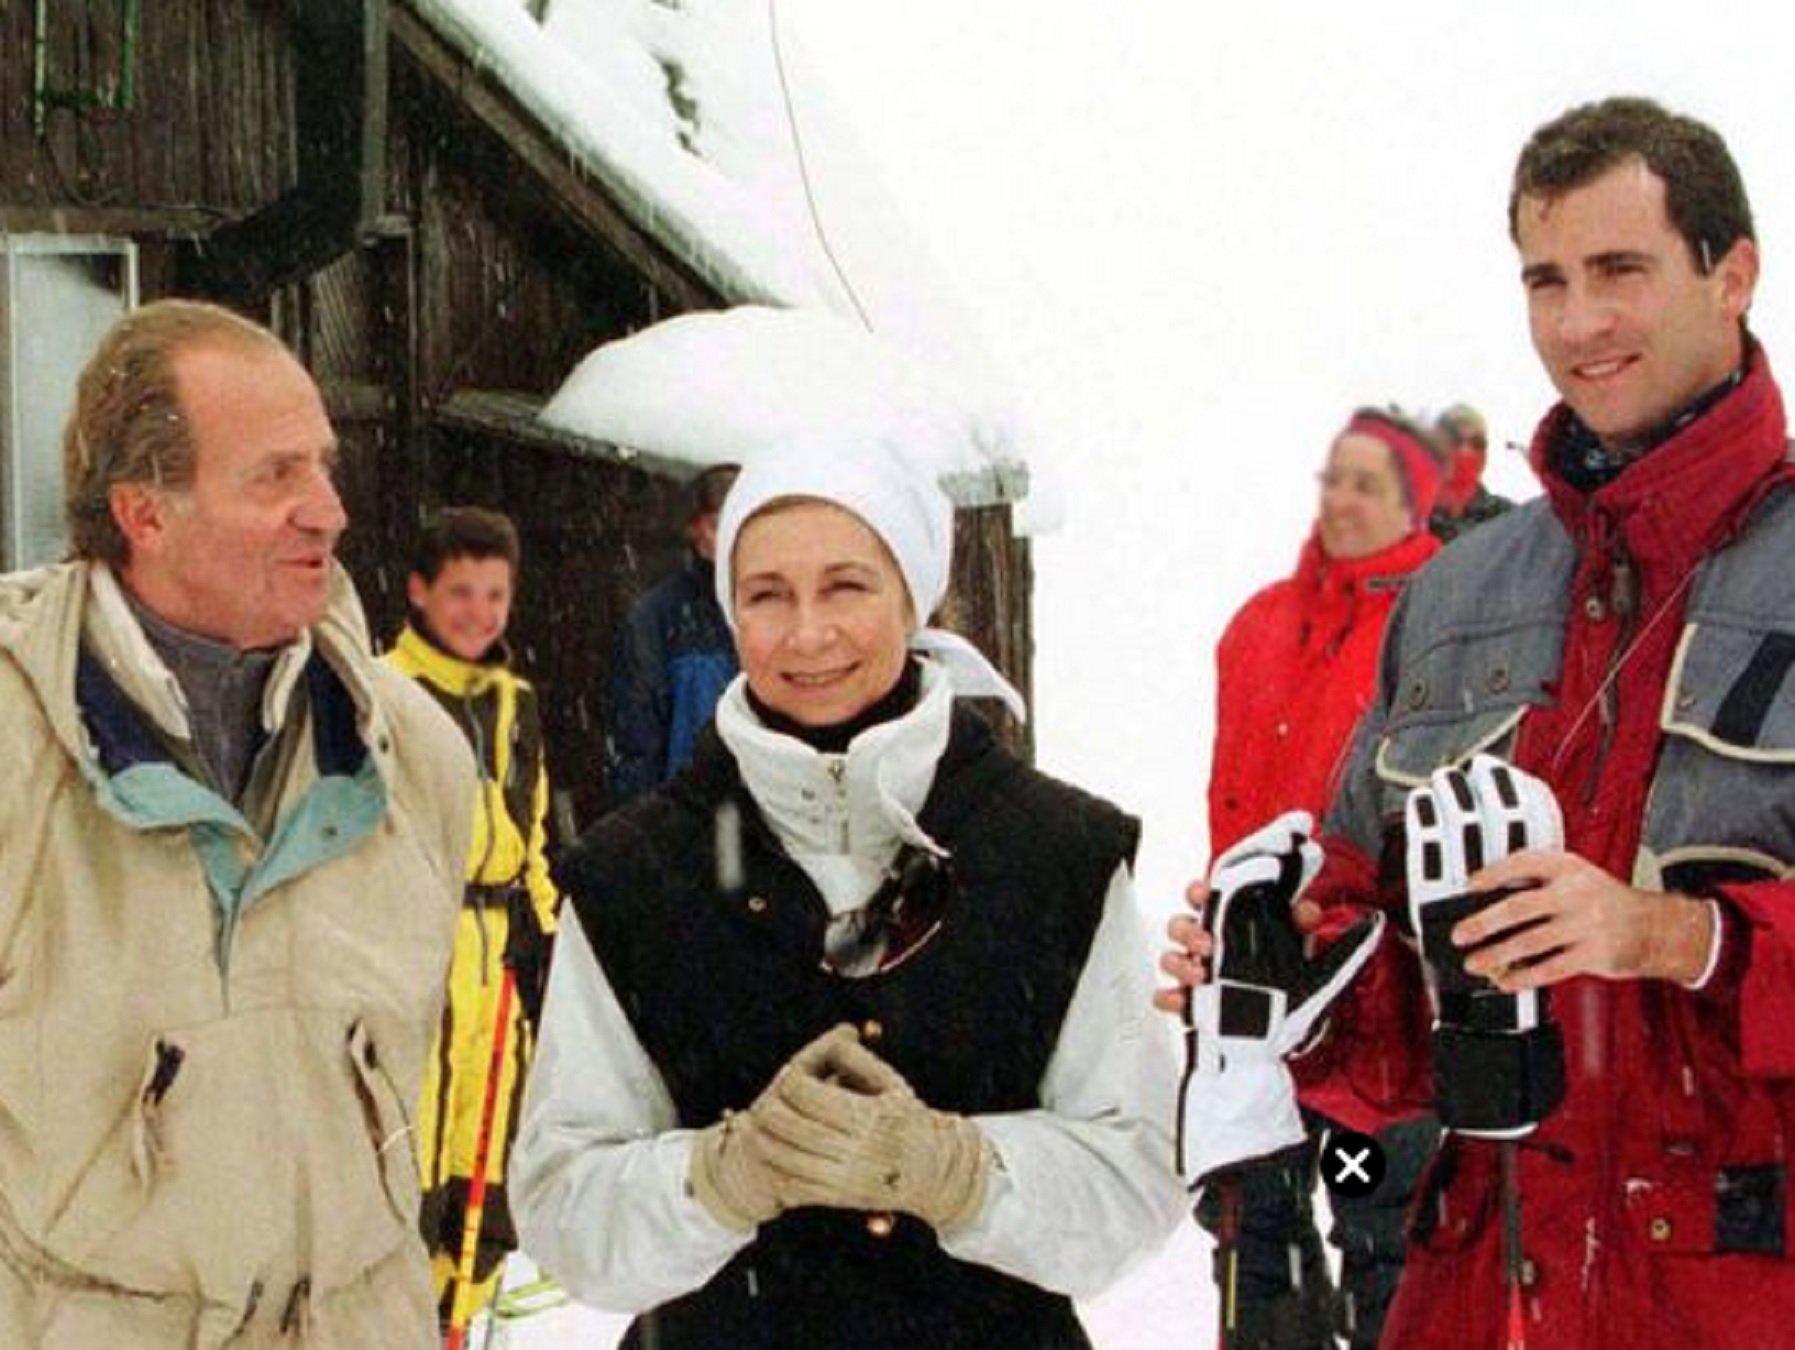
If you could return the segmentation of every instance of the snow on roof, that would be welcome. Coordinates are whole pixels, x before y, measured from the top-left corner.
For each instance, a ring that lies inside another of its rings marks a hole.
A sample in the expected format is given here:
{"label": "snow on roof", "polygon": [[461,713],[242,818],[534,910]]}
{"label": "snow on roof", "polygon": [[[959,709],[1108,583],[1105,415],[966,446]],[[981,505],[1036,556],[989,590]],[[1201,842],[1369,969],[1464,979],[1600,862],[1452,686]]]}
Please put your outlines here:
{"label": "snow on roof", "polygon": [[[712,330],[677,327],[598,361],[601,383],[626,402],[623,411],[595,409],[589,399],[557,400],[566,416],[577,406],[584,424],[566,428],[686,463],[730,456],[721,429],[762,426],[739,388],[686,352],[714,351],[725,368],[766,372],[801,351],[814,376],[782,380],[814,421],[818,371],[866,350],[864,327],[874,328],[891,346],[956,371],[955,392],[934,400],[964,432],[956,441],[938,421],[929,437],[946,474],[974,477],[949,488],[962,500],[1011,500],[1027,485],[1011,393],[973,322],[960,310],[895,208],[794,34],[776,25],[775,5],[744,0],[536,0],[540,21],[518,0],[409,0],[416,10],[464,54],[490,71],[639,224],[733,303],[800,309],[836,326],[817,330],[755,316]],[[643,419],[655,368],[675,369],[684,388],[678,427]],[[841,377],[839,424],[869,425],[865,391],[877,382],[862,372]],[[888,408],[922,406],[912,384],[948,382],[918,373],[883,391]],[[752,356],[737,345],[770,333],[768,352]],[[891,349],[866,364],[904,364]],[[834,333],[815,344],[799,333]]]}
{"label": "snow on roof", "polygon": [[964,505],[1019,500],[1027,491],[1027,472],[1012,449],[1009,422],[947,373],[844,320],[812,311],[743,306],[729,311],[684,314],[600,347],[583,360],[541,413],[542,421],[582,435],[696,467],[751,459],[759,451],[795,438],[838,442],[844,454],[878,437],[922,464],[932,466],[951,496]]}
{"label": "snow on roof", "polygon": [[731,99],[742,105],[738,124],[751,128],[765,121],[741,91],[752,82],[728,79],[729,64],[741,65],[743,52],[772,50],[765,41],[722,60],[728,44],[750,40],[742,30],[761,6],[734,4],[671,6],[651,0],[550,0],[540,24],[517,0],[410,0],[420,14],[462,52],[494,75],[586,171],[606,185],[627,213],[729,299],[839,306],[839,288],[816,267],[817,256],[785,244],[790,224],[779,219],[761,173],[748,171],[727,127]]}

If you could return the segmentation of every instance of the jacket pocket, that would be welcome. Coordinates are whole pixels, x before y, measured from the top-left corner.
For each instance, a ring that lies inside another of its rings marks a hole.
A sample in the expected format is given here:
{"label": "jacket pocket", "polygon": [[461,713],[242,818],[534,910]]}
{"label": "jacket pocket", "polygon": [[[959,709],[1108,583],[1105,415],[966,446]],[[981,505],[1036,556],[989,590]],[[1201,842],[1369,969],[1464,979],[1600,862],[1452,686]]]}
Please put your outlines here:
{"label": "jacket pocket", "polygon": [[1660,719],[1664,742],[1651,796],[1635,884],[1659,888],[1701,891],[1721,882],[1786,878],[1795,870],[1795,700],[1795,634],[1701,624],[1687,627],[1674,658]]}
{"label": "jacket pocket", "polygon": [[129,1110],[97,1143],[94,1160],[74,1182],[46,1227],[45,1250],[89,1285],[161,1295],[180,1293],[226,1307],[247,1308],[271,1298],[284,1303],[298,1289],[315,1302],[364,1276],[414,1235],[417,1183],[405,1106],[379,1067],[379,1057],[359,1021],[338,1010],[267,1009],[165,1033],[154,1042]]}
{"label": "jacket pocket", "polygon": [[159,1175],[169,1162],[163,1111],[178,1085],[186,1059],[186,1048],[173,1036],[157,1036],[148,1047],[135,1088],[100,1137],[87,1165],[52,1196],[45,1226],[45,1256],[53,1268],[130,1287],[141,1281],[122,1272],[110,1281],[90,1268],[94,1256],[111,1248],[154,1203]]}
{"label": "jacket pocket", "polygon": [[385,1065],[374,1040],[361,1020],[356,1020],[349,1028],[346,1045],[368,1146],[388,1206],[394,1216],[408,1228],[416,1225],[420,1191],[415,1134],[407,1105]]}
{"label": "jacket pocket", "polygon": [[1479,751],[1505,755],[1511,747],[1514,733],[1528,707],[1547,701],[1546,685],[1557,675],[1558,634],[1546,626],[1534,625],[1457,635],[1405,655],[1395,686],[1386,691],[1385,730],[1376,751],[1375,771],[1388,792],[1396,794],[1395,811],[1400,817],[1401,795],[1424,782],[1436,768],[1463,763]]}

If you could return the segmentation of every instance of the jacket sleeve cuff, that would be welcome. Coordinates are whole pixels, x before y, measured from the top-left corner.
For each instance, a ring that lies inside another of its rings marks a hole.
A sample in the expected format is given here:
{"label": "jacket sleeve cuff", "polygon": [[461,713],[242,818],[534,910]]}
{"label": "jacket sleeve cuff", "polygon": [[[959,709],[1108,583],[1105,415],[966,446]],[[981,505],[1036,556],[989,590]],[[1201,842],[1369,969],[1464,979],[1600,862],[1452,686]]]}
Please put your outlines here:
{"label": "jacket sleeve cuff", "polygon": [[1719,901],[1709,898],[1701,900],[1708,912],[1710,923],[1710,936],[1707,961],[1699,975],[1694,980],[1683,983],[1683,987],[1693,992],[1704,992],[1714,979],[1729,945],[1727,926]]}

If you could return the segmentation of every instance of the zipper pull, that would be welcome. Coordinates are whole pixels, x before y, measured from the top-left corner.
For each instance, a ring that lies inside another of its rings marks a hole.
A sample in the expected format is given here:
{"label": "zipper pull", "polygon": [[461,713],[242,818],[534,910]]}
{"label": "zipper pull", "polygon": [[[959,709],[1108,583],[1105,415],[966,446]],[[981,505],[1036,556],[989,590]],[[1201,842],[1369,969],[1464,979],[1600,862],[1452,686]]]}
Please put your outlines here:
{"label": "zipper pull", "polygon": [[1614,613],[1623,623],[1632,618],[1637,609],[1639,586],[1637,572],[1630,557],[1622,550],[1617,548],[1612,556],[1611,565],[1612,580],[1611,591],[1611,602]]}

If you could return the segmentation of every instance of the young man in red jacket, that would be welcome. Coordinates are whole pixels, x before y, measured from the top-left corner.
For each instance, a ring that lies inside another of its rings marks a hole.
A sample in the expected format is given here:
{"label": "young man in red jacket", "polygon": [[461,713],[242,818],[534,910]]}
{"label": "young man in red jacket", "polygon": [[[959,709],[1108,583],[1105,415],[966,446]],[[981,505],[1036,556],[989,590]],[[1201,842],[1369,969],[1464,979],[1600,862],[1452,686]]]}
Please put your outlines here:
{"label": "young man in red jacket", "polygon": [[[1795,1318],[1795,1192],[1787,1174],[1795,1127],[1795,858],[1795,599],[1786,577],[1795,542],[1795,503],[1781,394],[1745,321],[1759,270],[1750,209],[1726,144],[1710,128],[1644,100],[1616,98],[1570,111],[1536,132],[1518,162],[1509,209],[1536,350],[1562,398],[1537,430],[1531,455],[1546,492],[1451,547],[1411,583],[1390,622],[1377,687],[1324,831],[1325,866],[1294,912],[1325,939],[1364,910],[1406,911],[1402,820],[1411,790],[1479,751],[1500,755],[1557,799],[1565,845],[1470,868],[1469,891],[1491,899],[1448,931],[1468,976],[1517,999],[1543,991],[1563,1045],[1562,1097],[1519,1144],[1449,1134],[1414,1209],[1408,1263],[1385,1332],[1385,1345],[1755,1349],[1787,1342]],[[1436,1030],[1432,1066],[1415,1050],[1430,1019],[1416,953],[1385,926],[1381,946],[1297,1070],[1331,1115],[1368,1129],[1437,1095],[1462,1071]],[[1175,920],[1164,968],[1185,987],[1203,982],[1214,939],[1189,917]],[[1519,1250],[1505,1221],[1505,1191],[1521,1196]]]}

